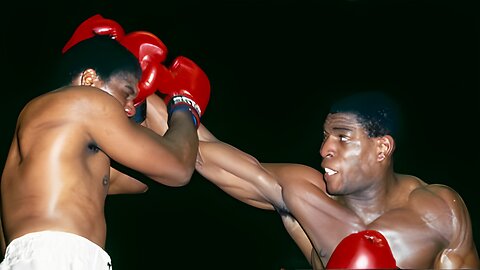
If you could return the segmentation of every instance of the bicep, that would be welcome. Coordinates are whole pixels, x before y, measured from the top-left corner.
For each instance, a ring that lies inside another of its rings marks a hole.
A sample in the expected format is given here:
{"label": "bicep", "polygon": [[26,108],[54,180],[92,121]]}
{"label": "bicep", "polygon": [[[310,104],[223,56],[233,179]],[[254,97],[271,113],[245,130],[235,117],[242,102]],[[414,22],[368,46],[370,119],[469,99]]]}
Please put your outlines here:
{"label": "bicep", "polygon": [[450,218],[449,222],[442,222],[442,224],[448,224],[448,227],[438,226],[437,229],[448,240],[448,244],[444,250],[437,257],[436,265],[437,265],[441,268],[476,268],[480,267],[480,262],[473,238],[472,226],[469,212],[463,200],[458,193],[446,186],[433,185],[428,188],[445,202],[450,212],[449,215],[444,215]]}

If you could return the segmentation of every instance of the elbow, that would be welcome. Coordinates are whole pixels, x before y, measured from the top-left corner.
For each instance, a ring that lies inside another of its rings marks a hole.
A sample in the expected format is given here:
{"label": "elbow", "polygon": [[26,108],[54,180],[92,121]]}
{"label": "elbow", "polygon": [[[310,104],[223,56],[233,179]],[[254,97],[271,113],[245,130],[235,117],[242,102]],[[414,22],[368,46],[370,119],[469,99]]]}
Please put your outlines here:
{"label": "elbow", "polygon": [[193,175],[194,169],[193,167],[187,169],[186,170],[185,168],[184,173],[179,181],[179,186],[185,186],[190,183],[191,179]]}
{"label": "elbow", "polygon": [[189,165],[189,164],[181,162],[177,162],[173,163],[169,163],[168,165],[161,166],[161,170],[157,174],[148,176],[153,180],[159,183],[172,187],[181,187],[187,185],[190,181],[194,171],[194,164]]}
{"label": "elbow", "polygon": [[197,151],[183,151],[182,155],[178,155],[174,162],[168,167],[169,173],[170,182],[170,186],[179,187],[187,185],[190,181],[192,177],[195,170],[196,162],[196,157]]}
{"label": "elbow", "polygon": [[192,177],[195,169],[194,166],[191,166],[185,165],[180,167],[175,174],[175,182],[173,186],[178,187],[186,186],[186,185],[190,183]]}

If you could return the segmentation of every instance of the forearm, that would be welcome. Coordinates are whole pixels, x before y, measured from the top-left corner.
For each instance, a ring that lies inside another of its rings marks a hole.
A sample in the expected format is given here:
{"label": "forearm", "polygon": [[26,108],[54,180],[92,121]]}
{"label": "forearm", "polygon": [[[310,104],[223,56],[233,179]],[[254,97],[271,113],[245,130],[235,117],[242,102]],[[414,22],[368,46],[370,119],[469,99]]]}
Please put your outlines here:
{"label": "forearm", "polygon": [[281,189],[276,185],[272,177],[261,165],[254,157],[232,146],[217,140],[211,134],[210,142],[200,141],[200,145],[197,160],[196,168],[199,173],[231,196],[243,202],[258,208],[274,210],[273,205],[275,201],[275,197],[281,197]]}
{"label": "forearm", "polygon": [[199,141],[208,142],[221,142],[202,124],[201,123],[197,130]]}
{"label": "forearm", "polygon": [[185,111],[179,111],[172,114],[169,124],[169,129],[165,133],[163,137],[170,147],[172,154],[176,156],[181,163],[184,164],[184,169],[189,179],[193,173],[199,145],[198,136],[196,132],[196,129],[192,122],[190,113]]}

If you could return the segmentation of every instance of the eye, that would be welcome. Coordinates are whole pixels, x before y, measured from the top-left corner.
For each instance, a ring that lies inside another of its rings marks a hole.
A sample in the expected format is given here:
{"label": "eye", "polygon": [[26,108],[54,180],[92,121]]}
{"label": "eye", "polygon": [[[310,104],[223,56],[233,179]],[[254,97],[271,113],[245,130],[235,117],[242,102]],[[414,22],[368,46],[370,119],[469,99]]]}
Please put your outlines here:
{"label": "eye", "polygon": [[348,136],[344,135],[339,135],[339,138],[341,142],[348,142],[350,138]]}

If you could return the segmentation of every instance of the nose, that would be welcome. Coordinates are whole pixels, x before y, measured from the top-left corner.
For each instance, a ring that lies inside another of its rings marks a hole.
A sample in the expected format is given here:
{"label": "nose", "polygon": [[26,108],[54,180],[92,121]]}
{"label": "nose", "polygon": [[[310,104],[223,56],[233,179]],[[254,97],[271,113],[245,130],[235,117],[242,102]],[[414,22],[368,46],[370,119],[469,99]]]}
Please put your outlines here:
{"label": "nose", "polygon": [[319,152],[322,158],[328,158],[333,157],[335,152],[334,149],[332,142],[331,144],[331,139],[330,137],[326,137],[322,143],[321,147]]}

